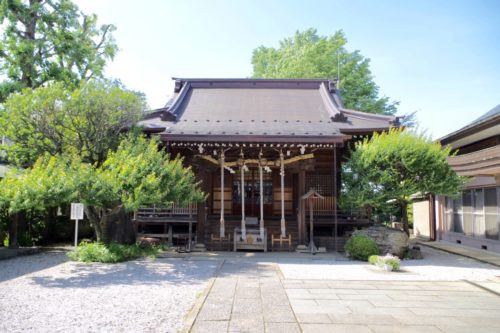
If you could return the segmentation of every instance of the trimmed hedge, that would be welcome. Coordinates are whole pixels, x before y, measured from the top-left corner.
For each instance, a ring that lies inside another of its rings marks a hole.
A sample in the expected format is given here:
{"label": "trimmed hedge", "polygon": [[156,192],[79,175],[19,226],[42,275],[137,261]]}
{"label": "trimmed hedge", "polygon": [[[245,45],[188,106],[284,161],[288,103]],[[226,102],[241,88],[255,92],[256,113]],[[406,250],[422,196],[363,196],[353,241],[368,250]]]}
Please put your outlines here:
{"label": "trimmed hedge", "polygon": [[81,242],[77,248],[76,251],[68,252],[67,255],[70,259],[75,261],[90,262],[115,263],[134,259],[142,257],[156,257],[161,248],[160,246],[141,246],[137,244],[131,245],[124,245],[113,243],[107,245],[95,242]]}
{"label": "trimmed hedge", "polygon": [[363,235],[354,235],[346,242],[345,249],[346,253],[347,251],[348,256],[354,259],[365,261],[372,255],[378,255],[379,251],[376,242],[371,238],[367,236]]}

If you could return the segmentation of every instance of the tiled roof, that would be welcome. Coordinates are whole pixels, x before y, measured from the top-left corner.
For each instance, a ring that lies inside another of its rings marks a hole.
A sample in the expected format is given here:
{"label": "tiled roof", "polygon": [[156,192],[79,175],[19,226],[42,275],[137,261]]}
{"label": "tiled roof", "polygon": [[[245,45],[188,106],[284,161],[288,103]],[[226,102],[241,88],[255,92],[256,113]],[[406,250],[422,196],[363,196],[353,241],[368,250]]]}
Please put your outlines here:
{"label": "tiled roof", "polygon": [[247,140],[269,137],[280,138],[315,138],[344,140],[348,133],[387,129],[395,117],[375,115],[344,109],[337,94],[329,81],[321,80],[289,80],[245,79],[178,79],[176,83],[176,91],[174,97],[163,109],[156,110],[139,123],[152,131],[163,129],[161,133],[164,138],[198,137],[207,140],[213,136],[230,138],[236,140],[243,137]]}
{"label": "tiled roof", "polygon": [[467,125],[439,139],[442,144],[448,144],[453,141],[472,134],[485,129],[499,123],[500,117],[500,105],[498,105],[492,109],[484,114],[483,115]]}

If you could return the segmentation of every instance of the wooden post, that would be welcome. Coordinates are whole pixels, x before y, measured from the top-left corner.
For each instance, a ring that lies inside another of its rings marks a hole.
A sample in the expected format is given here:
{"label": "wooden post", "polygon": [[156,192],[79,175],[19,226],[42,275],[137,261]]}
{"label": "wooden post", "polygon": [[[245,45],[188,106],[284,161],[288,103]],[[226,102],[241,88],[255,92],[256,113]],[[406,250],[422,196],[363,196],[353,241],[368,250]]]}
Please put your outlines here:
{"label": "wooden post", "polygon": [[334,144],[333,158],[334,168],[333,188],[334,196],[334,223],[335,233],[334,237],[335,245],[335,251],[338,252],[338,232],[337,201],[337,195],[338,197],[337,188],[337,161],[336,150],[337,152],[336,144]]}
{"label": "wooden post", "polygon": [[241,225],[241,230],[242,238],[245,242],[246,238],[246,232],[245,211],[245,192],[244,175],[245,169],[244,171],[245,166],[243,162],[240,168],[241,182],[241,208],[242,212]]}
{"label": "wooden post", "polygon": [[305,209],[306,209],[304,201],[300,198],[305,194],[305,171],[304,169],[300,169],[299,174],[299,186],[298,184],[299,192],[299,217],[298,221],[299,233],[299,245],[304,245],[306,244],[305,233],[306,235],[305,224],[306,226],[305,218],[306,214],[305,213]]}
{"label": "wooden post", "polygon": [[188,234],[188,251],[191,251],[192,233],[192,205],[190,202],[188,205],[189,213],[189,217]]}
{"label": "wooden post", "polygon": [[224,165],[225,161],[224,150],[221,150],[220,162],[221,168],[221,199],[220,226],[220,236],[221,238],[225,236],[225,230],[224,211],[224,193],[225,189],[224,184]]}
{"label": "wooden post", "polygon": [[173,227],[171,223],[169,223],[168,226],[168,242],[170,246],[173,246]]}
{"label": "wooden post", "polygon": [[263,204],[264,206],[263,199],[263,169],[261,164],[259,160],[259,169],[260,189],[260,237],[264,242],[264,209]]}
{"label": "wooden post", "polygon": [[284,156],[282,151],[280,151],[280,166],[281,186],[281,236],[282,238],[286,237],[285,212],[284,201],[284,178],[285,174],[284,167]]}

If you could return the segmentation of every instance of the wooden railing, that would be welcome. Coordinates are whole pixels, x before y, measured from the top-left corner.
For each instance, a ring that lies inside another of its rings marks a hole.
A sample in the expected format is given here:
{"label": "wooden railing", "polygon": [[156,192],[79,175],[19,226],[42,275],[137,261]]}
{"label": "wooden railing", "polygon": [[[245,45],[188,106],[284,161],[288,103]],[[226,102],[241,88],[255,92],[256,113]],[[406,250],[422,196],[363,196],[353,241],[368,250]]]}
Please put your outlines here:
{"label": "wooden railing", "polygon": [[153,205],[152,207],[144,207],[140,208],[137,212],[137,217],[139,218],[162,219],[160,218],[179,216],[197,216],[197,204],[193,203],[186,205],[180,205],[174,202],[171,206],[167,207]]}
{"label": "wooden railing", "polygon": [[[365,209],[358,209],[340,210],[340,208],[337,212],[337,217],[341,219],[350,220],[364,219],[368,219],[367,213]],[[333,216],[334,212],[333,207],[329,207],[326,209],[315,209],[312,216]],[[309,207],[306,211],[306,217],[310,215]]]}

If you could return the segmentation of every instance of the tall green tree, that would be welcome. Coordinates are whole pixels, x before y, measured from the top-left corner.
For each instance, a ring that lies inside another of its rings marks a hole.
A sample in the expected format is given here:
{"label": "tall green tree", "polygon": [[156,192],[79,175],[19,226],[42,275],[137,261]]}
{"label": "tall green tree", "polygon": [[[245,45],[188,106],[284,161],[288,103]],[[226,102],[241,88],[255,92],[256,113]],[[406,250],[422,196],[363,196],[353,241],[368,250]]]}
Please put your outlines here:
{"label": "tall green tree", "polygon": [[98,25],[96,15],[92,14],[88,15],[82,13],[71,0],[0,0],[0,21],[4,26],[3,32],[0,38],[0,73],[6,78],[0,85],[0,102],[4,101],[12,92],[21,90],[25,88],[38,88],[47,82],[56,81],[62,81],[68,85],[77,86],[80,81],[96,77],[102,77],[104,68],[107,61],[113,59],[117,51],[117,46],[112,35],[115,27],[109,24]]}
{"label": "tall green tree", "polygon": [[135,243],[135,231],[129,214],[142,206],[157,204],[168,205],[174,202],[197,202],[204,199],[204,195],[200,190],[192,169],[183,167],[183,160],[179,158],[172,159],[164,150],[160,150],[158,140],[129,135],[120,145],[116,151],[109,154],[105,162],[99,166],[83,163],[79,157],[59,155],[51,156],[47,154],[39,158],[32,168],[20,171],[16,177],[10,177],[0,180],[0,211],[7,212],[12,216],[19,212],[33,210],[44,211],[51,208],[77,201],[84,203],[86,215],[95,229],[98,241],[107,243],[114,241],[121,243]]}
{"label": "tall green tree", "polygon": [[391,204],[397,206],[400,210],[405,231],[408,233],[408,222],[407,207],[411,201],[410,196],[417,193],[453,196],[457,195],[463,187],[466,178],[458,176],[447,163],[447,159],[450,154],[450,147],[442,147],[423,134],[419,134],[402,129],[393,129],[380,134],[376,133],[370,138],[356,144],[356,149],[351,152],[350,158],[343,168],[343,184],[341,199],[344,206],[386,207]]}
{"label": "tall green tree", "polygon": [[340,78],[339,85],[345,107],[367,112],[392,115],[396,113],[399,102],[392,101],[387,97],[379,97],[379,88],[375,83],[369,66],[370,60],[357,51],[349,52],[346,48],[347,40],[343,31],[338,31],[332,36],[319,36],[317,30],[312,28],[304,31],[297,31],[294,36],[281,40],[278,48],[261,46],[254,49],[252,58],[253,70],[252,76],[256,78],[318,78],[334,80]]}
{"label": "tall green tree", "polygon": [[80,84],[75,90],[68,90],[64,83],[59,82],[35,89],[25,89],[21,93],[12,95],[4,104],[4,112],[0,112],[0,134],[10,138],[12,144],[6,147],[7,157],[11,163],[24,167],[31,166],[37,158],[46,153],[53,155],[60,154],[76,154],[81,157],[84,162],[102,164],[106,158],[108,151],[116,149],[121,139],[120,134],[126,129],[138,121],[146,107],[144,96],[135,92],[126,90],[117,83],[103,80],[92,80]]}

